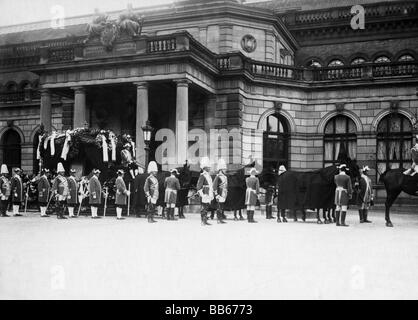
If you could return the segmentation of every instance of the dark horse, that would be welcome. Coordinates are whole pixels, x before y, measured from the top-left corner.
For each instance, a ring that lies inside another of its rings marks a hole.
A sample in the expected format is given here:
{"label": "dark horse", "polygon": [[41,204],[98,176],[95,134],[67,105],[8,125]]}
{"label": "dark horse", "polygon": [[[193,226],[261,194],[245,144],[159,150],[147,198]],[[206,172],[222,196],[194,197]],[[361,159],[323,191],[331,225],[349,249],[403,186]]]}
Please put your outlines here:
{"label": "dark horse", "polygon": [[[319,209],[328,210],[335,208],[334,204],[335,198],[335,191],[336,187],[334,181],[334,177],[338,174],[339,170],[337,166],[331,166],[326,168],[309,172],[302,172],[288,171],[277,177],[276,184],[278,188],[278,209],[281,213],[282,217],[285,222],[285,210],[288,209],[293,212],[295,221],[297,221],[296,210],[302,211],[302,218],[304,222],[306,218],[306,209],[317,209],[317,219],[318,223],[322,223],[319,214]],[[353,183],[355,183],[359,177],[359,168],[355,160],[346,159],[343,163],[346,163],[349,169],[349,173]],[[280,216],[277,221],[280,222]]]}
{"label": "dark horse", "polygon": [[405,169],[391,169],[382,174],[379,180],[384,183],[387,195],[385,206],[385,218],[387,227],[393,227],[390,217],[390,209],[402,191],[410,195],[414,196],[418,196],[418,175],[414,176],[408,176],[403,173]]}

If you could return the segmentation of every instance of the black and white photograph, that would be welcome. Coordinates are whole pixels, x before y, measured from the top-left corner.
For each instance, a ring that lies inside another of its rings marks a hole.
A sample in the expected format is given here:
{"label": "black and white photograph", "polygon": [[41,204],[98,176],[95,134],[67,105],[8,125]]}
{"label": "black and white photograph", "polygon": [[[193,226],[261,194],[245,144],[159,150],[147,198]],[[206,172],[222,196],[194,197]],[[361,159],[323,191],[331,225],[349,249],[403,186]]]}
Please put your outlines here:
{"label": "black and white photograph", "polygon": [[[165,306],[153,311],[162,318],[173,316],[216,319],[222,316],[257,317],[256,301],[325,300],[418,300],[418,75],[418,0],[371,0],[0,0],[0,300],[115,300],[160,301]],[[192,301],[205,303],[193,308]]]}

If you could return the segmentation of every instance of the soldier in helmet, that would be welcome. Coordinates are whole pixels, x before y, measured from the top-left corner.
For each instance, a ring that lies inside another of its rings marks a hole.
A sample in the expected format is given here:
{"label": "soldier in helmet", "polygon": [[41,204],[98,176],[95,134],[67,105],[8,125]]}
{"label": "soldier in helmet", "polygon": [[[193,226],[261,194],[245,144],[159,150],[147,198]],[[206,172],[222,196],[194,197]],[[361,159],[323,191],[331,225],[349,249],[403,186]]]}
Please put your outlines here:
{"label": "soldier in helmet", "polygon": [[154,216],[156,210],[156,206],[159,196],[159,185],[157,177],[158,171],[157,163],[155,161],[151,161],[148,166],[147,171],[149,175],[146,180],[144,186],[144,190],[147,200],[148,205],[147,214],[149,223],[155,223]]}
{"label": "soldier in helmet", "polygon": [[180,191],[180,183],[178,178],[177,177],[178,173],[177,169],[172,169],[171,171],[171,175],[165,179],[164,188],[165,186],[165,201],[168,212],[167,213],[167,220],[175,220],[174,213],[177,200],[177,194],[179,189]]}
{"label": "soldier in helmet", "polygon": [[99,169],[93,169],[93,174],[89,181],[88,187],[89,199],[89,203],[91,207],[91,211],[92,219],[100,219],[100,218],[97,213],[98,212],[98,208],[101,204],[102,194],[102,187],[100,182],[98,178],[101,172]]}
{"label": "soldier in helmet", "polygon": [[118,170],[117,175],[118,173],[118,176],[115,182],[116,192],[115,204],[116,206],[117,220],[123,220],[122,215],[122,211],[123,209],[127,204],[128,197],[130,196],[130,192],[127,188],[124,179],[123,180],[124,175],[124,171],[122,170]]}
{"label": "soldier in helmet", "polygon": [[50,216],[48,215],[47,214],[47,208],[49,200],[49,196],[51,189],[50,183],[48,179],[49,170],[47,168],[43,168],[41,171],[41,175],[38,181],[37,186],[38,194],[38,198],[39,208],[40,206],[41,217],[45,217],[46,218]]}
{"label": "soldier in helmet", "polygon": [[71,169],[70,171],[70,175],[67,180],[68,180],[69,194],[68,192],[67,205],[70,219],[71,218],[77,218],[77,217],[74,213],[74,208],[77,206],[78,202],[78,190],[79,188],[78,183],[75,176],[76,175],[76,171],[75,169]]}
{"label": "soldier in helmet", "polygon": [[21,169],[17,167],[14,171],[14,175],[11,180],[11,192],[12,198],[13,212],[13,216],[18,217],[23,216],[19,213],[19,209],[21,204],[23,200],[23,186],[22,179],[20,175],[21,173]]}
{"label": "soldier in helmet", "polygon": [[220,225],[226,223],[224,220],[224,208],[228,193],[228,179],[225,173],[226,169],[227,171],[227,166],[224,160],[220,159],[218,163],[218,174],[214,180],[213,185],[214,194],[217,204],[217,220]]}
{"label": "soldier in helmet", "polygon": [[[279,223],[283,222],[286,223],[288,222],[286,216],[286,211],[285,209],[281,209],[279,215],[279,211],[278,209],[277,218],[277,222]],[[287,172],[287,170],[285,166],[283,165],[282,164],[279,168],[278,172],[278,176],[282,176],[281,175]],[[280,216],[280,214],[282,219],[281,221]],[[277,200],[280,201],[280,199]]]}
{"label": "soldier in helmet", "polygon": [[256,208],[259,192],[259,180],[256,176],[258,173],[256,169],[252,168],[250,171],[250,175],[251,176],[246,179],[246,187],[247,185],[245,203],[247,207],[247,214],[248,222],[250,223],[254,223],[258,222],[254,220],[255,206]]}
{"label": "soldier in helmet", "polygon": [[349,200],[351,199],[353,190],[352,189],[352,185],[350,177],[347,173],[347,166],[344,164],[339,167],[340,173],[335,176],[336,191],[335,196],[336,214],[337,226],[347,227],[345,221],[348,208]]}
{"label": "soldier in helmet", "polygon": [[69,193],[68,182],[65,176],[65,170],[62,164],[63,163],[58,163],[57,168],[57,175],[53,183],[53,187],[52,188],[54,194],[56,198],[57,208],[57,218],[60,219],[67,219],[64,215],[65,207],[67,199]]}
{"label": "soldier in helmet", "polygon": [[203,226],[210,225],[207,221],[208,219],[207,214],[209,210],[210,205],[214,198],[213,187],[213,183],[212,179],[210,175],[211,166],[210,161],[207,157],[201,158],[200,165],[202,171],[197,184],[197,190],[201,198],[202,207],[201,212],[201,223]]}
{"label": "soldier in helmet", "polygon": [[9,172],[7,166],[4,164],[2,164],[0,174],[0,213],[2,217],[9,217],[9,215],[7,215],[7,209],[9,201],[9,198],[11,194],[11,187],[10,182],[7,176],[8,176]]}

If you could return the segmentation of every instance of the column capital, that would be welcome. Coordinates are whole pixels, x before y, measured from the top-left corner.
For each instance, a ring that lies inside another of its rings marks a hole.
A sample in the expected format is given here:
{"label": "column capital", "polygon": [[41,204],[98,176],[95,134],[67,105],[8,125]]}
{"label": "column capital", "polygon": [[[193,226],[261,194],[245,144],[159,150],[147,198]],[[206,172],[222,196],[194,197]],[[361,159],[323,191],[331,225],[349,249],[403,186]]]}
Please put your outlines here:
{"label": "column capital", "polygon": [[177,80],[173,80],[177,85],[179,87],[188,87],[191,83],[192,85],[192,81],[191,81],[187,79],[175,79]]}
{"label": "column capital", "polygon": [[76,87],[71,87],[72,90],[74,90],[75,94],[81,94],[86,92],[86,88],[83,86],[74,86]]}
{"label": "column capital", "polygon": [[147,89],[149,86],[149,82],[145,81],[138,81],[140,82],[136,82],[132,83],[138,88],[136,89]]}

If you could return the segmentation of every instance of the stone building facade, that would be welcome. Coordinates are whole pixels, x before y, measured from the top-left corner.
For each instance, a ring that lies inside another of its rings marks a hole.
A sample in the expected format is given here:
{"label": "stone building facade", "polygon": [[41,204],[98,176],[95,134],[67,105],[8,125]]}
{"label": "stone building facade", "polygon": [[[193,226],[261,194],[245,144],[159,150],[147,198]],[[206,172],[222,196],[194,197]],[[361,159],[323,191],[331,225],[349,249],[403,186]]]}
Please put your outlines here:
{"label": "stone building facade", "polygon": [[[373,168],[372,176],[377,183],[379,175],[388,168],[410,166],[410,149],[415,142],[418,107],[418,3],[414,1],[365,1],[365,29],[353,30],[350,25],[352,16],[350,2],[308,1],[275,0],[255,3],[231,0],[217,1],[190,1],[176,1],[174,5],[134,9],[145,17],[141,35],[133,37],[121,31],[109,51],[98,39],[86,41],[86,26],[94,16],[67,18],[63,29],[51,29],[47,22],[0,28],[0,160],[12,166],[20,166],[28,172],[36,170],[36,133],[41,123],[49,130],[63,131],[87,124],[92,127],[109,128],[118,133],[130,133],[136,137],[138,150],[143,150],[142,127],[148,119],[156,129],[171,128],[177,135],[175,153],[187,155],[188,143],[181,131],[189,132],[192,140],[215,129],[238,133],[218,143],[209,143],[208,153],[213,158],[226,157],[231,169],[256,160],[263,166],[277,167],[282,164],[293,170],[313,170],[336,163],[345,155]],[[111,12],[108,21],[116,21],[122,12]],[[153,140],[152,147],[156,151],[162,143]],[[145,162],[143,153],[138,151],[137,161]],[[179,128],[179,121],[186,123],[185,128]]]}

